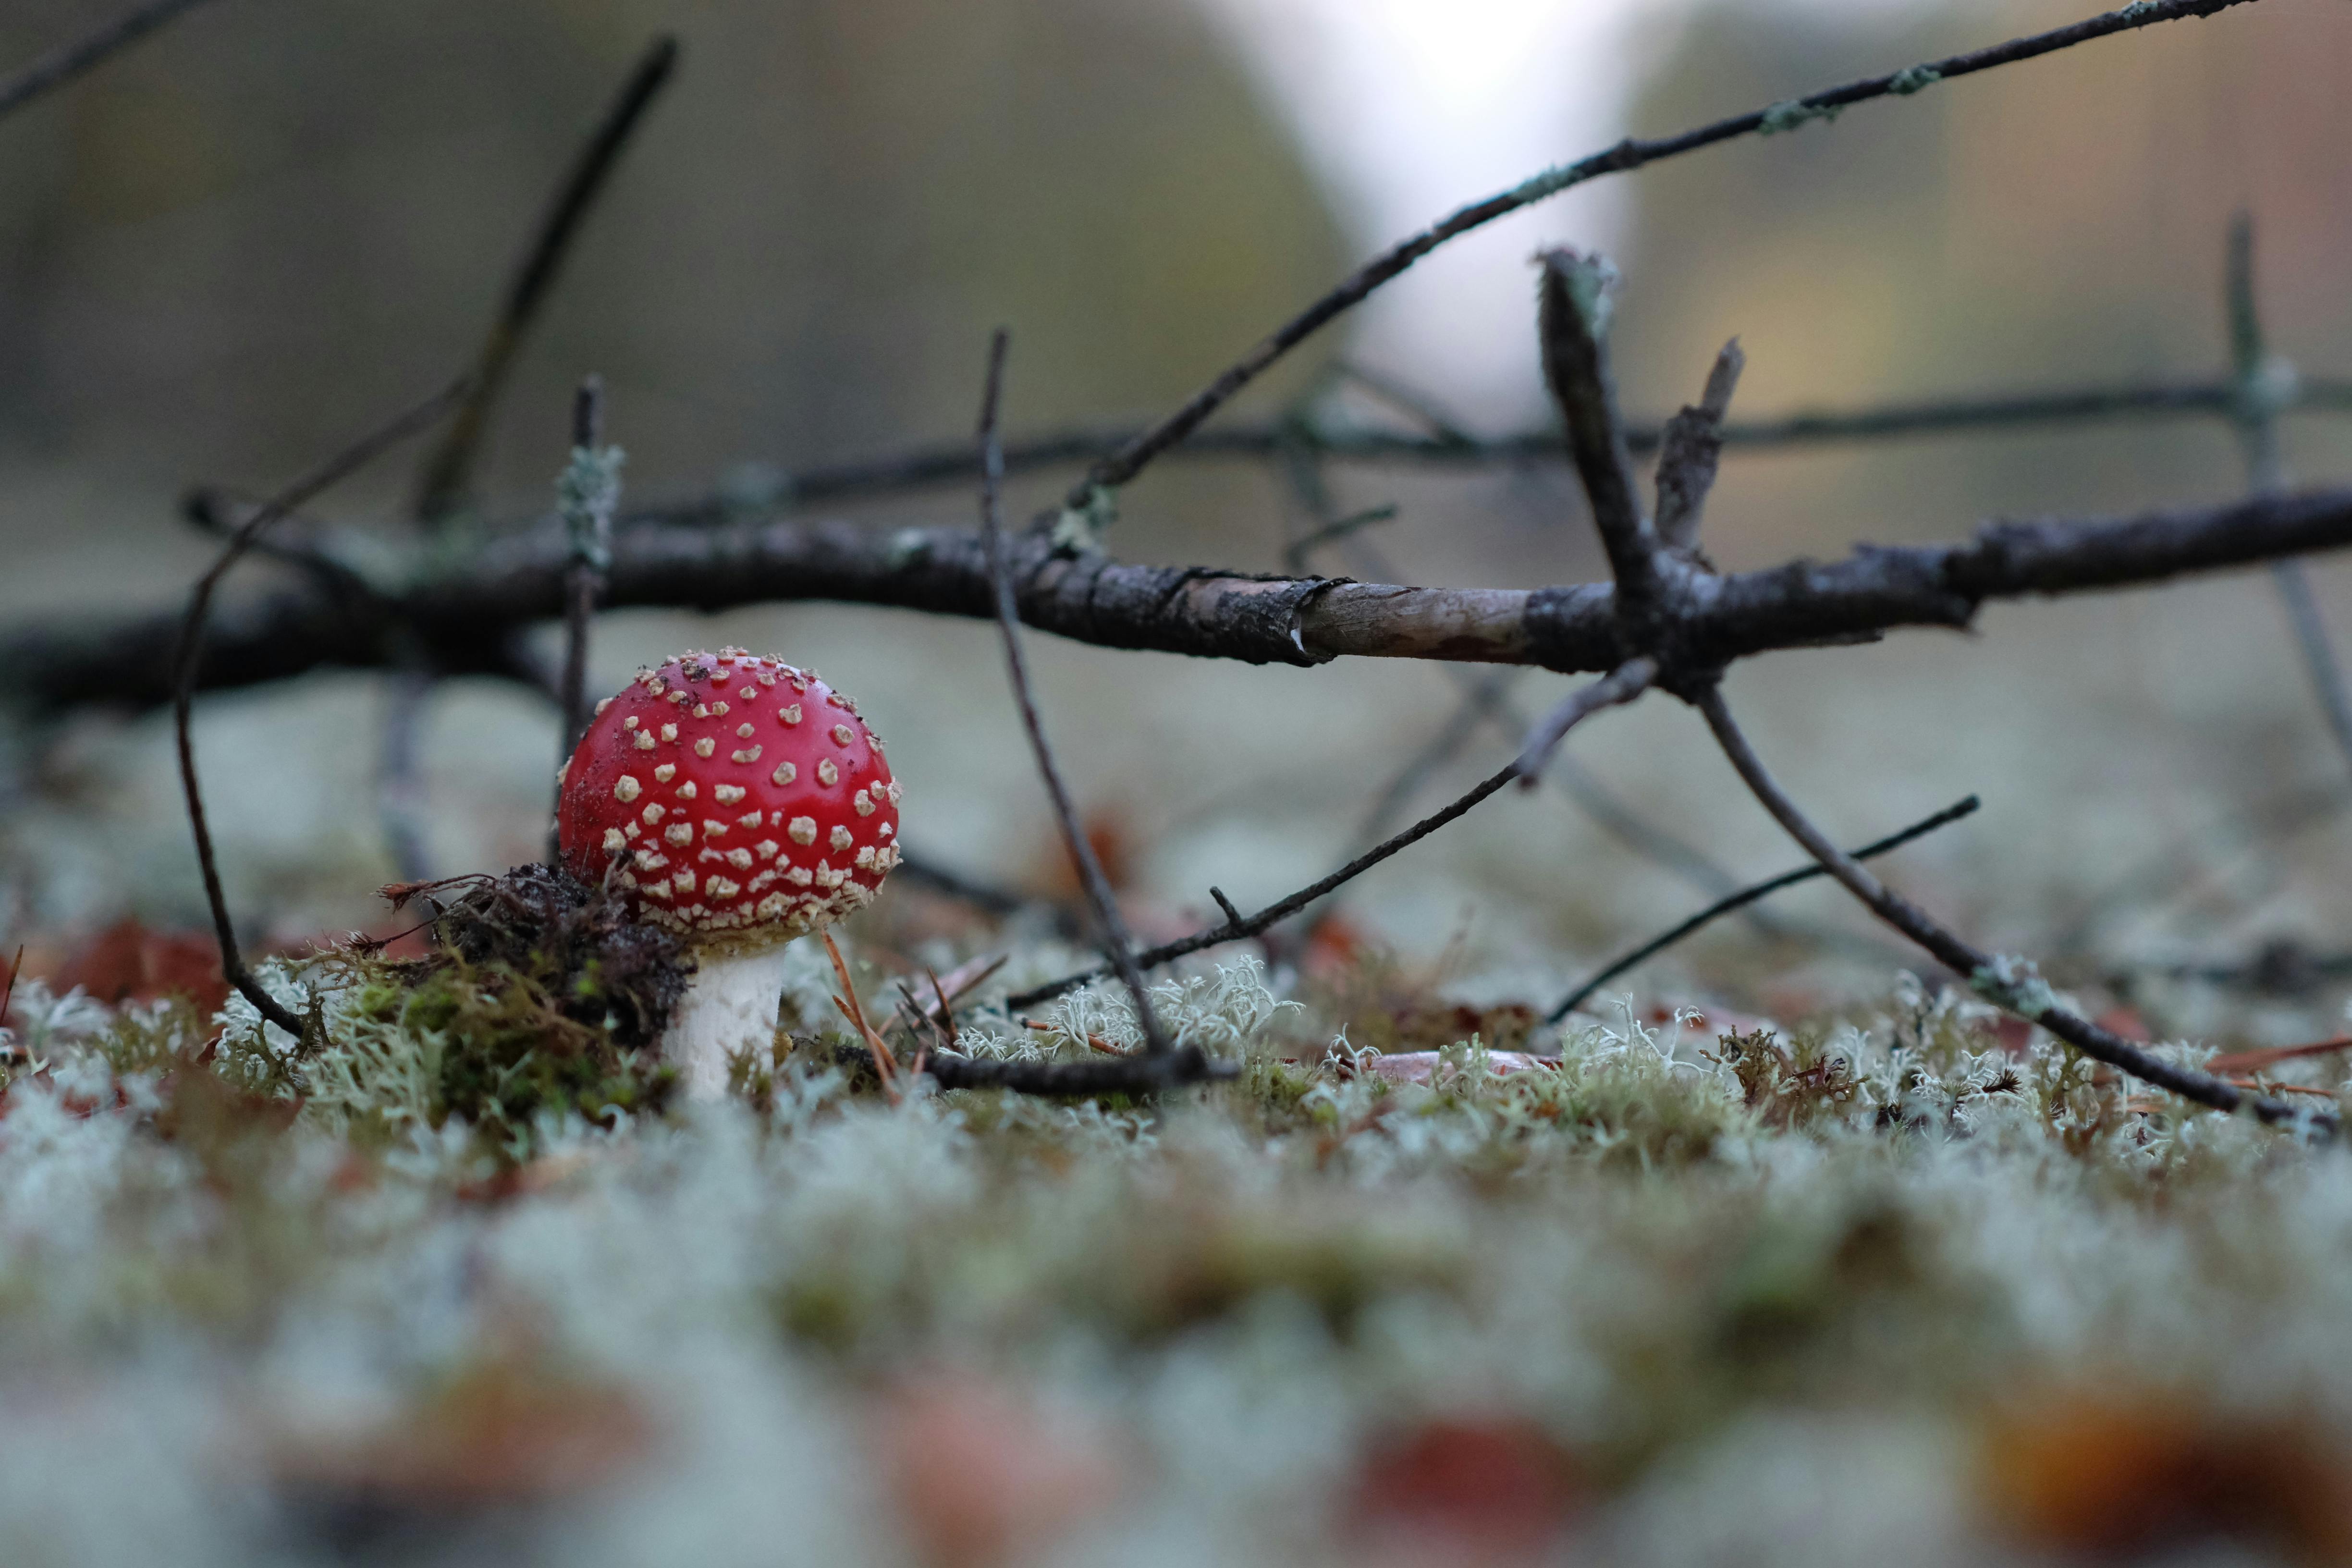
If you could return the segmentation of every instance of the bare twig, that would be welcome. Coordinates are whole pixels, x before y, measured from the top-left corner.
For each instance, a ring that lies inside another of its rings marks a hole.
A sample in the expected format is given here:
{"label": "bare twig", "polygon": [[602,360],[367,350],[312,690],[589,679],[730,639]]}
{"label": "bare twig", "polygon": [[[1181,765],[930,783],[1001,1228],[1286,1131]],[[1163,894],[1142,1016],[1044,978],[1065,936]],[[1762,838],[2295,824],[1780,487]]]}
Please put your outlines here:
{"label": "bare twig", "polygon": [[[358,536],[297,515],[281,520],[271,537],[255,543],[250,553],[287,564],[309,576],[327,594],[356,599],[381,598],[375,584],[344,555]],[[224,541],[231,537],[259,504],[215,487],[192,489],[181,498],[182,519],[201,532]]]}
{"label": "bare twig", "polygon": [[498,316],[477,355],[468,398],[424,469],[415,505],[416,516],[429,522],[442,521],[467,503],[474,464],[515,356],[550,292],[572,244],[646,111],[673,72],[679,50],[676,37],[664,35],[651,42],[582,150],[541,221],[506,295]]}
{"label": "bare twig", "polygon": [[1108,879],[1077,817],[1036,710],[1019,631],[1019,616],[1001,519],[1002,463],[997,433],[1003,374],[1009,337],[1001,328],[992,336],[979,433],[983,456],[982,500],[982,534],[1013,693],[1066,845],[1086,891],[1110,967],[1129,992],[1149,1055],[1167,1061],[1172,1076],[1195,1077],[1206,1064],[1196,1048],[1190,1048],[1180,1064],[1171,1043],[1160,1028]]}
{"label": "bare twig", "polygon": [[[1804,411],[1768,419],[1726,424],[1723,445],[1750,452],[1900,437],[1978,433],[2141,418],[2231,416],[2236,393],[2231,381],[2210,381],[1983,395],[1892,404],[1871,409]],[[1457,469],[1558,463],[1564,458],[1557,431],[1528,431],[1492,438],[1402,434],[1381,429],[1335,430],[1283,419],[1227,425],[1202,430],[1166,455],[1171,458],[1258,461],[1302,446],[1324,459],[1361,464]],[[979,456],[973,443],[952,441],[796,470],[776,480],[767,509],[894,495],[965,482]],[[1139,437],[1132,427],[1054,432],[1007,443],[1004,451],[1007,476],[1087,463]],[[714,495],[639,510],[630,520],[711,526],[741,522],[746,510],[740,497]],[[2286,412],[2352,412],[2352,380],[2305,377],[2293,388]],[[1627,426],[1628,448],[1636,456],[1660,451],[1665,427],[1653,423]]]}
{"label": "bare twig", "polygon": [[2352,760],[2352,697],[2307,570],[2299,559],[2284,559],[2271,563],[2274,585],[2287,612],[2305,669],[2337,750]]}
{"label": "bare twig", "polygon": [[1434,772],[1460,756],[1476,731],[1500,702],[1504,687],[1520,672],[1507,668],[1486,671],[1462,671],[1461,695],[1445,723],[1397,769],[1366,812],[1351,843],[1359,849],[1377,843],[1388,836],[1392,823]]}
{"label": "bare twig", "polygon": [[2245,1107],[2267,1123],[2296,1122],[2332,1135],[2336,1121],[2329,1114],[2248,1093],[2205,1072],[2181,1068],[2058,1005],[2046,986],[2022,966],[1974,948],[1878,880],[1812,824],[1772,778],[1733,719],[1717,688],[1708,686],[1691,696],[1728,759],[1766,810],[1834,878],[1882,920],[1922,947],[1988,1001],[2042,1027],[2091,1057],[2194,1102],[2229,1112]]}
{"label": "bare twig", "polygon": [[379,824],[396,879],[404,883],[423,883],[432,876],[433,863],[425,836],[425,785],[421,768],[423,711],[436,682],[429,661],[411,638],[403,637],[408,655],[395,665],[385,686],[385,706],[379,739],[376,797]]}
{"label": "bare twig", "polygon": [[[1517,777],[1516,760],[1438,811],[1357,858],[1328,876],[1240,921],[1228,916],[1227,922],[1133,955],[1139,969],[1150,969],[1213,946],[1255,937],[1386,859],[1457,819]],[[1098,967],[1064,977],[1006,999],[1008,1008],[1033,1006],[1110,974],[1108,967]]]}
{"label": "bare twig", "polygon": [[903,851],[893,876],[898,879],[913,882],[940,894],[968,903],[992,915],[1013,914],[1035,901],[1021,893],[983,881],[941,865],[928,857]]}
{"label": "bare twig", "polygon": [[1655,529],[1664,546],[1687,553],[1697,548],[1706,495],[1713,485],[1723,444],[1723,424],[1746,360],[1737,338],[1725,344],[1709,374],[1699,404],[1684,407],[1664,427],[1654,485],[1658,495]]}
{"label": "bare twig", "polygon": [[[2232,221],[2228,239],[2225,293],[2236,397],[2231,412],[2245,459],[2250,489],[2256,494],[2284,492],[2290,483],[2279,426],[2281,414],[2292,402],[2298,375],[2292,363],[2269,350],[2262,325],[2254,268],[2254,232],[2251,215],[2241,211]],[[2338,750],[2352,760],[2352,698],[2308,574],[2300,560],[2285,559],[2270,563],[2274,585],[2286,610],[2306,674]]]}
{"label": "bare twig", "polygon": [[552,819],[560,811],[563,776],[591,720],[586,683],[589,646],[594,616],[611,562],[611,521],[619,499],[622,451],[604,445],[604,387],[600,376],[585,376],[575,395],[572,418],[572,451],[558,482],[559,511],[568,534],[569,554],[565,584],[565,640],[559,709],[561,719],[555,803],[548,832],[548,857],[551,863],[562,860],[560,834]]}
{"label": "bare twig", "polygon": [[1284,549],[1285,565],[1294,573],[1304,571],[1307,554],[1317,548],[1346,537],[1368,526],[1394,520],[1399,509],[1393,504],[1385,504],[1338,518],[1290,542]]}
{"label": "bare twig", "polygon": [[1606,677],[1571,693],[1546,715],[1530,731],[1515,763],[1522,788],[1532,788],[1538,781],[1550,754],[1573,728],[1601,709],[1631,702],[1648,690],[1659,673],[1657,662],[1646,656],[1637,656]]}
{"label": "bare twig", "polygon": [[[998,1089],[1036,1097],[1084,1099],[1108,1095],[1148,1096],[1170,1086],[1168,1061],[1141,1052],[1065,1061],[1020,1060],[971,1057],[935,1048],[928,1053],[923,1069],[941,1090]],[[853,1067],[868,1066],[874,1061],[869,1048],[836,1047],[835,1058]],[[1217,1079],[1233,1076],[1223,1064],[1209,1062],[1194,1076],[1196,1079]]]}
{"label": "bare twig", "polygon": [[[1817,862],[1751,885],[1720,900],[1608,963],[1566,995],[1545,1017],[1546,1024],[1558,1024],[1608,983],[1676,944],[1719,918],[1760,900],[1780,890],[1829,874]],[[1981,803],[1974,795],[1891,836],[1851,852],[1855,861],[1873,859],[1974,813]]]}
{"label": "bare twig", "polygon": [[562,757],[567,760],[591,720],[586,691],[586,665],[591,626],[611,562],[611,521],[618,500],[621,451],[604,445],[604,389],[601,378],[592,375],[584,379],[573,401],[572,454],[559,483],[560,510],[569,535],[569,560],[566,575],[566,651],[562,677]]}
{"label": "bare twig", "polygon": [[1607,333],[1618,273],[1603,258],[1557,248],[1541,254],[1538,330],[1545,379],[1565,421],[1568,447],[1617,585],[1616,618],[1628,626],[1646,624],[1658,611],[1657,540],[1639,500],[1609,363]]}
{"label": "bare twig", "polygon": [[2232,358],[2232,384],[2237,394],[2231,414],[2244,451],[2250,488],[2256,493],[2284,491],[2289,485],[2278,426],[2278,416],[2291,397],[2296,373],[2291,363],[2269,352],[2262,324],[2254,268],[2254,232],[2251,215],[2242,211],[2234,216],[2228,235],[2225,272],[2225,306]]}
{"label": "bare twig", "polygon": [[52,50],[0,83],[0,118],[88,71],[108,58],[202,4],[205,0],[150,0],[79,39]]}
{"label": "bare twig", "polygon": [[300,506],[441,418],[463,396],[468,384],[462,378],[400,414],[330,458],[274,498],[242,526],[191,592],[172,664],[175,740],[183,788],[205,888],[215,927],[225,978],[251,1002],[264,1018],[300,1038],[303,1022],[260,986],[242,959],[225,898],[205,812],[193,747],[191,708],[205,652],[207,614],[218,584],[274,521]]}
{"label": "bare twig", "polygon": [[2132,5],[2079,23],[1841,86],[1657,140],[1627,139],[1604,152],[1538,174],[1510,189],[1468,205],[1382,253],[1250,350],[1168,417],[1094,467],[1069,494],[1070,506],[1086,507],[1097,488],[1115,489],[1129,481],[1160,453],[1182,441],[1265,370],[1298,344],[1444,243],[1535,203],[1602,175],[1624,172],[1748,135],[1793,130],[1811,120],[1830,118],[1853,105],[2042,56],[2112,35],[2187,16],[2209,16],[2246,0],[2136,0]]}

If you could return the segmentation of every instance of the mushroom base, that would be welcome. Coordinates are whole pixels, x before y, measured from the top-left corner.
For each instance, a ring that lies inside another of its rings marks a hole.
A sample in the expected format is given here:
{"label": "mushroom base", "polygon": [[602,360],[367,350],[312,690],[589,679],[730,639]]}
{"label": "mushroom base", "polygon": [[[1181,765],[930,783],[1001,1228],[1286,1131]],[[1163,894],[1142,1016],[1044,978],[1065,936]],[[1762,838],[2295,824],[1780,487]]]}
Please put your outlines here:
{"label": "mushroom base", "polygon": [[687,1096],[705,1101],[723,1097],[728,1087],[731,1058],[754,1050],[765,1053],[773,1042],[785,978],[787,942],[756,946],[710,944],[698,949],[695,973],[674,1011],[661,1047],[663,1056],[678,1068]]}

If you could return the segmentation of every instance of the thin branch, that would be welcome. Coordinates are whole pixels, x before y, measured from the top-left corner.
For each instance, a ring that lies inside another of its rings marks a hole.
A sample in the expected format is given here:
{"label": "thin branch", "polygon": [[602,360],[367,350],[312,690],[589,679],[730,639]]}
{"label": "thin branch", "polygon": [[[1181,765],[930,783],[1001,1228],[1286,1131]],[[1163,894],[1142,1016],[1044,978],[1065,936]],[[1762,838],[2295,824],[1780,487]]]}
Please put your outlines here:
{"label": "thin branch", "polygon": [[921,855],[902,851],[893,877],[896,880],[910,882],[999,916],[1015,913],[1037,901],[1020,893],[984,882],[943,866]]}
{"label": "thin branch", "polygon": [[1097,487],[1115,489],[1129,482],[1160,454],[1181,442],[1283,355],[1440,246],[1509,214],[1602,175],[1632,171],[1665,159],[1753,134],[1789,131],[1864,101],[1915,92],[1931,84],[2042,56],[2105,37],[2187,16],[2206,17],[2249,0],[2136,0],[2132,5],[2079,23],[1811,94],[1659,140],[1628,140],[1572,163],[1547,170],[1504,192],[1460,209],[1376,258],[1253,348],[1165,419],[1096,466],[1071,491],[1068,505],[1083,508]]}
{"label": "thin branch", "polygon": [[79,77],[112,55],[202,4],[205,0],[150,0],[81,38],[54,49],[0,83],[0,118],[10,113],[48,91]]}
{"label": "thin branch", "polygon": [[[2231,413],[2244,456],[2250,489],[2256,494],[2284,492],[2290,484],[2280,429],[2280,415],[2293,400],[2297,376],[2293,363],[2269,351],[2262,323],[2254,266],[2254,231],[2251,214],[2240,212],[2231,222],[2226,251],[2225,310],[2232,353],[2233,380],[2237,394]],[[2305,672],[2339,752],[2352,761],[2352,697],[2307,572],[2301,561],[2284,560],[2272,563],[2274,585],[2287,613]]]}
{"label": "thin branch", "polygon": [[2011,963],[1972,946],[1883,884],[1826,837],[1778,785],[1735,722],[1717,688],[1709,685],[1691,696],[1727,758],[1768,812],[1834,878],[1883,921],[1916,942],[1987,1000],[2065,1040],[2083,1053],[2196,1103],[2229,1112],[2246,1107],[2266,1123],[2295,1123],[2332,1135],[2337,1129],[2334,1116],[2242,1090],[2209,1074],[2176,1065],[2058,1005],[2046,985]]}
{"label": "thin branch", "polygon": [[445,416],[466,393],[467,384],[463,378],[404,411],[330,458],[270,500],[243,525],[192,590],[171,666],[176,752],[190,826],[220,948],[224,975],[268,1020],[300,1038],[305,1029],[301,1020],[273,997],[255,979],[241,956],[221,883],[197,775],[192,736],[193,699],[205,650],[207,615],[218,584],[275,520],[299,507]]}
{"label": "thin branch", "polygon": [[1724,441],[1723,425],[1745,363],[1744,353],[1736,337],[1725,345],[1711,370],[1699,404],[1684,407],[1664,427],[1655,479],[1657,500],[1655,527],[1659,538],[1668,547],[1688,554],[1697,549],[1706,500],[1714,482]]}
{"label": "thin branch", "polygon": [[1437,770],[1460,756],[1476,731],[1500,703],[1503,688],[1521,672],[1509,669],[1462,671],[1464,689],[1445,724],[1396,771],[1365,814],[1352,842],[1359,848],[1376,844],[1388,836],[1391,823]]}
{"label": "thin branch", "polygon": [[[1143,1053],[1067,1061],[1019,1060],[970,1057],[948,1050],[929,1050],[923,1069],[941,1089],[998,1089],[1037,1097],[1081,1099],[1117,1094],[1141,1097],[1165,1089],[1170,1083],[1168,1064]],[[1230,1065],[1203,1059],[1184,1081],[1215,1081],[1233,1078],[1236,1071]],[[854,1068],[873,1067],[872,1054],[862,1047],[834,1047],[834,1059]]]}
{"label": "thin branch", "polygon": [[2271,563],[2273,584],[2287,613],[2305,669],[2322,713],[2338,750],[2352,760],[2352,696],[2307,570],[2300,560],[2287,559]]}
{"label": "thin branch", "polygon": [[566,649],[562,675],[562,757],[566,760],[585,732],[591,717],[586,692],[586,666],[591,626],[611,561],[612,518],[619,498],[620,449],[604,445],[604,387],[601,378],[592,374],[583,380],[575,396],[572,421],[572,452],[559,483],[560,510],[568,533],[569,553],[566,578]]}
{"label": "thin branch", "polygon": [[1602,708],[1630,703],[1650,689],[1661,671],[1657,662],[1644,655],[1629,660],[1608,676],[1570,693],[1528,732],[1515,764],[1522,788],[1535,787],[1551,754],[1570,731]]}
{"label": "thin branch", "polygon": [[677,39],[664,34],[651,42],[580,153],[536,231],[494,322],[477,355],[468,398],[423,470],[415,513],[425,521],[438,521],[461,509],[467,500],[474,465],[515,356],[549,295],[572,245],[644,116],[673,72],[678,54]]}
{"label": "thin branch", "polygon": [[1618,273],[1604,258],[1562,248],[1542,253],[1538,329],[1546,383],[1565,421],[1568,447],[1618,587],[1616,616],[1629,626],[1644,625],[1655,613],[1660,592],[1655,537],[1639,500],[1609,363],[1607,333]]}
{"label": "thin branch", "polygon": [[[1616,958],[1568,994],[1545,1017],[1545,1024],[1558,1024],[1604,985],[1681,942],[1719,918],[1757,902],[1780,890],[1829,874],[1816,862],[1752,885],[1717,901],[1664,932]],[[1979,797],[1972,795],[1891,836],[1850,852],[1857,862],[1874,858],[1970,815],[1980,807]]]}
{"label": "thin branch", "polygon": [[[1507,698],[1507,688],[1517,672],[1508,668],[1483,671],[1448,663],[1441,667],[1461,693],[1461,701],[1446,730],[1401,769],[1367,816],[1352,847],[1360,850],[1381,840],[1425,777],[1453,752],[1456,727],[1488,719],[1516,743],[1529,726]],[[1738,889],[1738,879],[1694,847],[1641,816],[1570,755],[1557,758],[1550,773],[1565,795],[1620,843],[1709,894],[1721,896]],[[1376,545],[1361,537],[1349,537],[1342,552],[1369,575],[1392,578],[1395,571]],[[1294,483],[1313,515],[1328,515],[1329,507],[1318,469],[1294,462],[1290,467]],[[1778,923],[1760,912],[1747,917],[1759,930],[1774,935]],[[1460,731],[1461,742],[1468,741],[1467,728]]]}
{"label": "thin branch", "polygon": [[[345,554],[360,538],[352,531],[336,529],[311,519],[296,516],[283,519],[270,538],[256,542],[250,553],[285,564],[310,578],[328,595],[357,600],[382,597],[376,586]],[[201,532],[222,541],[232,538],[243,521],[261,504],[214,486],[191,489],[183,496],[180,506],[182,519]]]}
{"label": "thin branch", "polygon": [[[1224,923],[1134,955],[1135,965],[1146,971],[1213,946],[1255,937],[1377,865],[1453,822],[1517,777],[1516,762],[1486,778],[1454,801],[1316,882],[1268,906],[1244,920],[1227,919]],[[1006,999],[1010,1008],[1032,1006],[1112,973],[1108,966],[1098,966],[1047,984]]]}
{"label": "thin branch", "polygon": [[1066,845],[1087,894],[1111,967],[1129,992],[1148,1053],[1175,1076],[1194,1077],[1202,1062],[1195,1047],[1181,1064],[1159,1023],[1108,879],[1079,821],[1036,709],[1019,630],[1019,616],[1001,517],[1002,461],[998,443],[998,419],[1008,334],[1001,328],[992,336],[979,435],[983,456],[982,502],[982,533],[1013,693]]}
{"label": "thin branch", "polygon": [[1316,549],[1347,537],[1368,526],[1395,520],[1399,508],[1391,502],[1337,518],[1290,542],[1284,549],[1285,566],[1293,573],[1304,572],[1307,554]]}
{"label": "thin branch", "polygon": [[1354,384],[1423,426],[1437,441],[1455,446],[1475,445],[1475,441],[1461,422],[1437,406],[1425,393],[1352,360],[1341,360],[1333,366],[1333,375]]}
{"label": "thin branch", "polygon": [[561,835],[553,818],[560,813],[564,775],[592,718],[587,692],[587,664],[593,624],[611,561],[612,520],[620,494],[621,449],[604,445],[604,413],[603,379],[593,374],[583,379],[572,401],[571,454],[558,480],[559,513],[568,534],[569,553],[565,579],[565,640],[558,706],[560,729],[554,803],[551,808],[547,856],[551,864],[562,860]]}
{"label": "thin branch", "polygon": [[421,768],[423,711],[436,682],[428,659],[410,640],[409,655],[396,665],[386,686],[385,707],[379,741],[376,798],[379,825],[397,882],[415,884],[430,880],[435,871],[425,835],[425,785]]}
{"label": "thin branch", "polygon": [[2232,384],[2237,394],[2231,414],[2244,451],[2250,488],[2257,493],[2284,490],[2289,485],[2279,434],[2278,415],[2290,395],[2296,375],[2292,364],[2269,351],[2262,323],[2254,269],[2254,232],[2251,214],[2242,211],[2233,216],[2226,241],[2225,310],[2231,349]]}
{"label": "thin branch", "polygon": [[[2236,394],[2232,382],[2215,381],[1937,398],[1855,410],[1811,410],[1763,420],[1726,424],[1723,445],[1750,452],[1882,439],[2094,423],[2137,417],[2231,416]],[[1303,445],[1329,461],[1457,469],[1558,462],[1563,458],[1557,431],[1529,431],[1486,439],[1403,434],[1381,429],[1331,429],[1286,420],[1234,424],[1203,430],[1167,455],[1171,458],[1256,461]],[[753,513],[803,505],[902,494],[965,482],[979,458],[976,445],[960,440],[808,468],[780,476]],[[1087,463],[1137,437],[1134,427],[1051,432],[1005,445],[1007,476]],[[740,497],[713,495],[638,510],[630,521],[718,525],[743,521],[747,507]],[[2304,378],[2293,390],[2286,412],[2352,412],[2352,380]],[[1637,457],[1661,449],[1665,426],[1651,423],[1627,426],[1628,448]]]}

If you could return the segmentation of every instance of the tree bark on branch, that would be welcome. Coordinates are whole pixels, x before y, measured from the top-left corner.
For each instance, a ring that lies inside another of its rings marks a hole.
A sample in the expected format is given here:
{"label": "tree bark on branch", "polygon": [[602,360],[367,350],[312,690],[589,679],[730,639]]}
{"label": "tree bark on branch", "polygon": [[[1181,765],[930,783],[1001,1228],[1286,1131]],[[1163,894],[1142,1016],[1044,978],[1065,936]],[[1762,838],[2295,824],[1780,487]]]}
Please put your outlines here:
{"label": "tree bark on branch", "polygon": [[[1966,627],[1984,601],[2122,588],[2352,545],[2352,489],[2327,489],[2103,518],[1995,522],[1959,544],[1859,548],[1846,558],[1703,579],[1676,631],[1689,658],[1721,664],[1779,648],[1866,640],[1902,626]],[[1098,646],[1307,667],[1343,656],[1537,665],[1562,672],[1603,672],[1624,661],[1612,586],[1591,584],[1527,589],[1420,587],[1123,563],[1097,554],[1069,555],[1034,532],[1007,541],[1022,621],[1039,630]],[[329,667],[383,667],[395,629],[412,626],[447,672],[512,674],[515,634],[562,614],[566,544],[559,531],[537,531],[492,544],[465,564],[406,591],[335,594],[310,581],[242,598],[217,612],[199,681],[206,689],[247,686]],[[872,531],[844,523],[772,522],[720,529],[642,523],[616,532],[607,605],[719,610],[768,602],[834,599],[982,619],[993,614],[984,549],[976,531],[949,528]],[[0,656],[18,703],[39,710],[103,702],[143,709],[168,701],[176,614],[50,619],[0,636]]]}

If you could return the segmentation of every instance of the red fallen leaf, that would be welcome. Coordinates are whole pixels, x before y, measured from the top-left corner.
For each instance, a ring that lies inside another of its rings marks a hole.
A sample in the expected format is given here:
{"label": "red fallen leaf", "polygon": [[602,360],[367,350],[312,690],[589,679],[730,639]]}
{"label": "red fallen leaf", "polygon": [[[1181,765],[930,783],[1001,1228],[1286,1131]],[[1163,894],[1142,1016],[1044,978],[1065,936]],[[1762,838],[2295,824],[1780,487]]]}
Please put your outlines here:
{"label": "red fallen leaf", "polygon": [[2093,1021],[2099,1026],[2123,1038],[2142,1044],[2151,1043],[2153,1037],[2147,1024],[2137,1010],[2126,1005],[2117,1005],[2103,1012]]}
{"label": "red fallen leaf", "polygon": [[[1133,875],[1132,836],[1124,813],[1109,808],[1099,808],[1084,815],[1080,826],[1113,890],[1127,889]],[[1058,901],[1076,901],[1085,894],[1075,864],[1057,832],[1040,847],[1032,879],[1045,896]]]}
{"label": "red fallen leaf", "polygon": [[1989,1424],[1984,1441],[1983,1494],[1999,1521],[2023,1541],[2067,1554],[2135,1558],[2167,1545],[2225,1539],[2269,1544],[2303,1562],[2342,1562],[2352,1552],[2352,1469],[2342,1448],[2316,1429],[2290,1419],[2244,1420],[2219,1415],[2172,1397],[2085,1392],[2002,1411]]}
{"label": "red fallen leaf", "polygon": [[1313,921],[1297,958],[1301,973],[1319,978],[1339,974],[1356,965],[1364,956],[1368,940],[1360,926],[1336,909]]}
{"label": "red fallen leaf", "polygon": [[923,1561],[940,1568],[981,1568],[1031,1555],[1114,1500],[1122,1473],[1112,1440],[1092,1424],[1065,1414],[1048,1413],[1003,1385],[973,1375],[948,1374],[906,1380],[884,1395],[871,1430],[877,1467]]}
{"label": "red fallen leaf", "polygon": [[1576,1460],[1536,1424],[1520,1417],[1437,1419],[1380,1439],[1363,1455],[1347,1501],[1349,1527],[1415,1562],[1493,1563],[1529,1560],[1557,1544],[1588,1495]]}
{"label": "red fallen leaf", "polygon": [[230,990],[221,973],[218,950],[214,938],[191,932],[157,931],[134,920],[125,920],[98,933],[69,956],[52,976],[52,985],[61,993],[77,985],[95,1000],[110,1005],[157,1000],[169,995],[184,995],[207,1016],[226,1003]]}
{"label": "red fallen leaf", "polygon": [[2026,1020],[2003,1013],[1990,1022],[1989,1028],[2001,1049],[2012,1056],[2022,1056],[2027,1052],[2034,1026]]}

